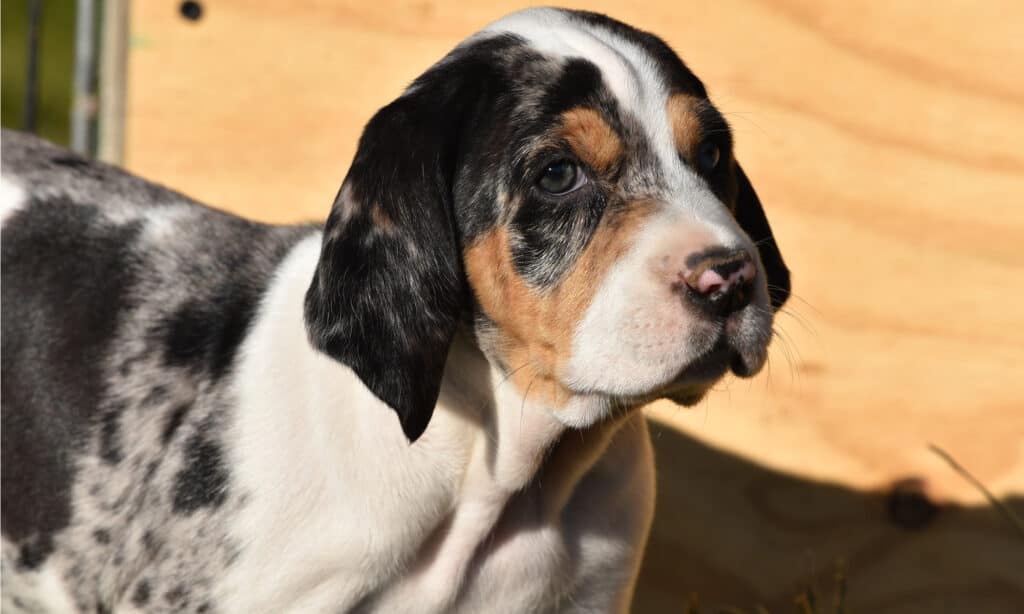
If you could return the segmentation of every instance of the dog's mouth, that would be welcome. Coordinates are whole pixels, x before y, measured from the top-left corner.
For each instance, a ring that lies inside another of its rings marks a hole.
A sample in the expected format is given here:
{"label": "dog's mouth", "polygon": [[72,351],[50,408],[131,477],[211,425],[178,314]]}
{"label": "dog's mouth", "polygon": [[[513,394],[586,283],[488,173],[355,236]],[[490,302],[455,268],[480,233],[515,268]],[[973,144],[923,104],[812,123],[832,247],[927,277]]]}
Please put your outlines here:
{"label": "dog's mouth", "polygon": [[702,400],[710,388],[732,369],[734,364],[741,362],[738,353],[727,345],[724,340],[720,340],[711,350],[690,363],[679,372],[673,380],[657,393],[656,398],[667,398],[681,405],[690,406],[695,404]]}
{"label": "dog's mouth", "polygon": [[684,406],[692,406],[701,401],[710,389],[730,371],[736,376],[745,378],[750,377],[759,372],[765,361],[766,349],[758,344],[752,347],[743,347],[743,344],[731,343],[726,334],[722,334],[709,350],[687,364],[666,384],[648,394],[642,396],[645,402],[665,398]]}
{"label": "dog's mouth", "polygon": [[664,398],[681,405],[690,406],[700,402],[713,387],[730,371],[736,376],[746,378],[757,374],[766,363],[768,346],[772,336],[772,314],[764,310],[748,309],[728,319],[699,323],[688,331],[685,343],[688,347],[681,354],[690,354],[684,362],[657,364],[656,358],[649,360],[656,375],[648,379],[640,375],[630,377],[630,373],[645,367],[645,361],[638,364],[625,361],[630,370],[623,370],[622,378],[616,382],[614,370],[608,386],[583,386],[566,383],[564,387],[576,396],[600,398],[618,407],[635,408]]}

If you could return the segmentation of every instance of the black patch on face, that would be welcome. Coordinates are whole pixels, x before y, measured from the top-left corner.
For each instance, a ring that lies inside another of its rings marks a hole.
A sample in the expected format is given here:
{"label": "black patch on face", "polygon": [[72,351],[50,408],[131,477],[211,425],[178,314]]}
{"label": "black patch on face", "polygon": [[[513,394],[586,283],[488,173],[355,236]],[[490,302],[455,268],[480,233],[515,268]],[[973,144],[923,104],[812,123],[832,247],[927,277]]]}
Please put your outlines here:
{"label": "black patch on face", "polygon": [[[576,160],[575,154],[566,143],[560,151],[538,151],[515,168],[516,181],[515,190],[523,197],[511,220],[512,262],[518,273],[530,284],[536,287],[552,287],[565,275],[589,242],[605,211],[609,197],[600,177],[580,162],[580,172],[588,175],[588,182],[577,190],[560,196],[545,193],[534,185],[542,168],[560,159]],[[546,87],[543,106],[545,116],[534,123],[548,131],[557,126],[563,113],[575,108],[593,109],[612,127],[625,145],[624,130],[614,98],[605,88],[599,68],[588,60],[575,58],[568,61],[551,84]],[[526,141],[538,135],[525,136]]]}
{"label": "black patch on face", "polygon": [[566,10],[572,17],[584,23],[602,28],[636,45],[647,52],[654,60],[658,66],[662,75],[666,79],[671,91],[686,92],[702,98],[707,98],[706,89],[700,80],[688,68],[666,42],[656,35],[643,31],[599,13],[586,11]]}
{"label": "black patch on face", "polygon": [[214,441],[208,438],[207,429],[202,427],[187,440],[184,457],[185,465],[176,476],[173,492],[173,508],[176,513],[188,515],[204,507],[219,507],[226,498],[228,475],[223,460],[220,446]]}
{"label": "black patch on face", "polygon": [[59,197],[36,201],[9,219],[2,232],[2,426],[2,533],[15,542],[31,541],[29,563],[40,564],[52,549],[52,536],[71,521],[70,492],[74,477],[73,458],[87,440],[104,393],[103,362],[135,277],[130,247],[140,229],[137,224],[114,225],[102,219],[96,208]]}
{"label": "black patch on face", "polygon": [[602,86],[602,77],[600,69],[593,63],[585,59],[579,58],[570,58],[565,64],[558,79],[547,88],[542,105],[544,115],[549,118],[554,118],[566,111],[579,106],[589,106],[594,103],[596,97]]}
{"label": "black patch on face", "polygon": [[[453,189],[453,205],[455,212],[455,223],[462,245],[468,245],[475,238],[494,227],[501,216],[503,207],[498,195],[499,188],[506,187],[509,143],[516,139],[517,123],[501,120],[514,116],[516,99],[510,94],[508,86],[509,77],[484,79],[476,89],[483,102],[477,105],[465,116],[465,124],[472,127],[463,133],[458,146],[459,152]],[[491,67],[495,75],[513,75],[527,87],[532,87],[534,80],[538,78],[536,64],[548,62],[543,57],[526,47],[518,39],[508,38],[510,47],[501,52],[509,64],[502,69]]]}
{"label": "black patch on face", "polygon": [[511,247],[513,264],[517,271],[528,283],[537,287],[549,287],[558,282],[571,267],[590,240],[599,223],[605,207],[605,196],[596,185],[586,185],[575,192],[562,197],[535,195],[525,200],[516,213],[512,221],[514,239]]}

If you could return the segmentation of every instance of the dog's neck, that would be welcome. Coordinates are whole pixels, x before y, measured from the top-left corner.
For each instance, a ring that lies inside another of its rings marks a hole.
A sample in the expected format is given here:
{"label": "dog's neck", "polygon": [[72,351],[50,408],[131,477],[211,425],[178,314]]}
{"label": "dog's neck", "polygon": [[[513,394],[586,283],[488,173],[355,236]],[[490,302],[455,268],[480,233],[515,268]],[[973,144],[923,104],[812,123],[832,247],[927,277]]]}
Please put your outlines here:
{"label": "dog's neck", "polygon": [[[562,512],[578,483],[606,449],[613,435],[623,423],[622,417],[608,418],[583,430],[570,428],[556,409],[525,399],[512,384],[507,375],[489,362],[466,330],[456,335],[450,351],[435,417],[441,426],[453,417],[476,425],[460,485],[455,494],[452,517],[432,537],[422,556],[412,568],[412,585],[434,585],[463,578],[475,552],[481,543],[497,530],[514,531],[516,526],[557,526]],[[432,437],[442,434],[429,428],[423,437],[428,445]]]}
{"label": "dog's neck", "polygon": [[580,399],[570,407],[555,408],[523,396],[504,372],[490,362],[478,347],[471,332],[464,329],[457,333],[451,347],[436,411],[460,416],[477,424],[480,430],[463,487],[463,491],[485,484],[496,492],[510,494],[525,487],[564,438],[567,431],[574,430],[575,440],[597,442],[620,421],[613,419],[600,420],[584,429],[576,429],[568,426],[578,421],[580,415],[597,412],[593,399]]}
{"label": "dog's neck", "polygon": [[[555,525],[580,479],[603,453],[622,419],[599,419],[583,430],[571,426],[583,416],[600,416],[591,402],[555,409],[525,399],[478,348],[472,335],[460,331],[451,348],[437,406],[425,433],[413,444],[405,438],[395,413],[369,391],[352,370],[313,348],[305,335],[302,300],[319,256],[319,237],[313,236],[297,245],[282,264],[261,306],[260,313],[243,347],[236,370],[238,407],[246,416],[234,424],[236,446],[229,450],[239,486],[263,501],[265,516],[248,520],[285,541],[294,537],[290,501],[318,501],[316,521],[331,527],[345,511],[335,512],[328,501],[344,501],[355,487],[375,514],[374,548],[386,540],[412,548],[400,556],[414,585],[425,582],[450,588],[464,578],[475,551],[495,530],[513,532],[540,522]],[[359,448],[360,466],[348,464],[353,446]],[[266,547],[271,550],[278,543],[268,538]],[[454,594],[446,588],[436,594]]]}
{"label": "dog's neck", "polygon": [[[305,333],[303,298],[319,258],[320,238],[314,235],[298,244],[280,265],[238,356],[233,375],[238,418],[231,420],[232,444],[225,449],[233,485],[255,502],[240,512],[239,527],[255,527],[261,537],[257,544],[246,536],[252,562],[275,560],[282,551],[315,553],[328,558],[352,548],[367,555],[376,576],[397,584],[380,598],[408,604],[430,594],[439,602],[424,605],[423,611],[446,611],[470,571],[475,556],[493,544],[536,533],[538,526],[558,527],[576,489],[623,425],[624,418],[599,418],[584,429],[573,426],[582,417],[603,416],[592,402],[554,409],[523,398],[509,379],[484,356],[471,333],[458,332],[451,347],[437,405],[424,435],[410,444],[394,412],[371,393],[351,369],[312,347]],[[352,509],[372,510],[372,519],[352,515]],[[364,522],[364,533],[352,534],[352,522]]]}

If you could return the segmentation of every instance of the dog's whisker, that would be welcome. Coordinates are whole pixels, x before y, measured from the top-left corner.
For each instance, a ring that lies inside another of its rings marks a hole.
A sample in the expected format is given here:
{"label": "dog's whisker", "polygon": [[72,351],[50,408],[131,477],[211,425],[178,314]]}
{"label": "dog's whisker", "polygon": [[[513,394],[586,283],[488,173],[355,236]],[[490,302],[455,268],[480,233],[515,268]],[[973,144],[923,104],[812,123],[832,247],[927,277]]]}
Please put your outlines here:
{"label": "dog's whisker", "polygon": [[796,382],[800,375],[800,371],[798,365],[799,355],[792,340],[785,331],[777,328],[773,328],[773,337],[780,341],[780,347],[787,361],[789,367],[791,384]]}
{"label": "dog's whisker", "polygon": [[[769,134],[762,126],[754,121],[750,117],[751,113],[740,111],[731,111],[725,112],[724,110],[721,114],[727,118],[736,118],[742,120],[759,131],[763,135],[768,136]],[[734,130],[736,127],[734,124]]]}
{"label": "dog's whisker", "polygon": [[792,309],[790,309],[783,307],[778,313],[791,319],[799,325],[806,332],[815,338],[818,334],[817,331],[814,327],[812,321],[806,316]]}

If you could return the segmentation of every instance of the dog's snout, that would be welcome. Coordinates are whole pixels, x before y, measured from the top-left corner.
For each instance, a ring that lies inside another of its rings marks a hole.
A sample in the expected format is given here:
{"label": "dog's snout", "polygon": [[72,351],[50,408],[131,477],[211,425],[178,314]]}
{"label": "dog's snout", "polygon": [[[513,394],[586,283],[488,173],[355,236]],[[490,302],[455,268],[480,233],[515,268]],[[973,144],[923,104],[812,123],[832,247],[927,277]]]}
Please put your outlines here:
{"label": "dog's snout", "polygon": [[692,302],[713,315],[725,316],[741,309],[750,303],[753,292],[753,283],[756,276],[756,267],[750,253],[745,249],[729,249],[717,247],[691,254],[685,258],[686,269],[680,274]]}

